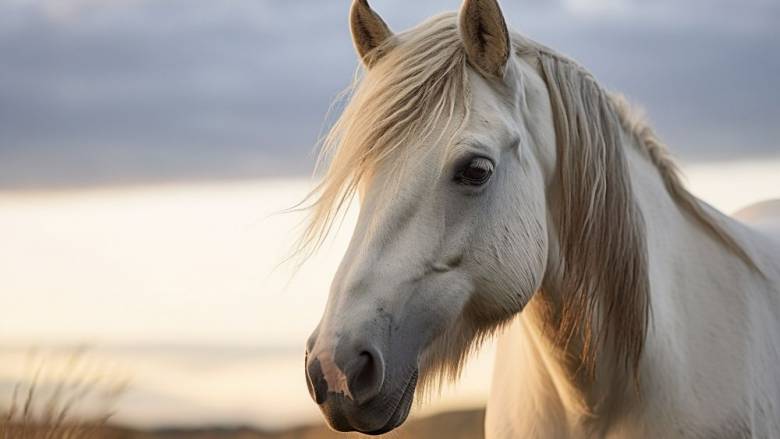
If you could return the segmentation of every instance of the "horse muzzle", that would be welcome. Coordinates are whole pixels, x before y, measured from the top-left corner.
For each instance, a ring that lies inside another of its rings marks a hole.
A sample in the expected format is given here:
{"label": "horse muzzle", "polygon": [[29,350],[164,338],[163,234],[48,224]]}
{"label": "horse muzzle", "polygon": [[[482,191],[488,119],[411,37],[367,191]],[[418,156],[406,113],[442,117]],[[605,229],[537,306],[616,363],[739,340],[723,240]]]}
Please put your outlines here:
{"label": "horse muzzle", "polygon": [[380,350],[364,343],[352,343],[346,348],[340,344],[333,350],[324,349],[306,350],[306,379],[310,395],[320,408],[330,427],[337,431],[344,432],[358,431],[365,434],[376,435],[388,432],[398,427],[407,419],[414,397],[418,374],[416,366],[411,373],[390,373]]}

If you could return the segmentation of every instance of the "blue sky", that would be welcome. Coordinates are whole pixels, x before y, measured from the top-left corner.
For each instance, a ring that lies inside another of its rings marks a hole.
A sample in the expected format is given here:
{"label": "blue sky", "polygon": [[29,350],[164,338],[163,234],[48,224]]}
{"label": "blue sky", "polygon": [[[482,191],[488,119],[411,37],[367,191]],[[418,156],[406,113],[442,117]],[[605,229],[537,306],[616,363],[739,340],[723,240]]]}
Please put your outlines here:
{"label": "blue sky", "polygon": [[[350,81],[356,66],[347,26],[348,0],[295,0],[0,0],[0,190],[251,178],[310,174],[315,145],[331,101]],[[685,162],[778,156],[780,148],[780,3],[768,0],[706,0],[640,2],[632,0],[503,1],[510,26],[581,61],[606,85],[645,107],[658,132]],[[437,12],[458,8],[458,1],[373,0],[372,4],[395,30],[407,28]]]}

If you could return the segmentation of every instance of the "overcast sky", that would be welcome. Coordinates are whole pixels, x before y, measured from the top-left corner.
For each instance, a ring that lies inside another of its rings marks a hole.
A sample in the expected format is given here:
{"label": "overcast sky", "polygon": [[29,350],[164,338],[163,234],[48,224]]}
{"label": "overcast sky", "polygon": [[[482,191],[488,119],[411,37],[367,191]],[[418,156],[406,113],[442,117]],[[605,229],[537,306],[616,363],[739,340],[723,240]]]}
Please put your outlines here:
{"label": "overcast sky", "polygon": [[[356,65],[347,27],[349,0],[0,0],[0,190],[145,183],[310,174],[313,150],[331,100],[350,82]],[[659,133],[685,162],[780,156],[780,2],[773,0],[665,0],[650,2],[635,0],[503,0],[509,26],[579,60],[609,88],[621,91],[646,108]],[[394,29],[405,29],[437,12],[458,8],[457,0],[375,0],[371,3]]]}

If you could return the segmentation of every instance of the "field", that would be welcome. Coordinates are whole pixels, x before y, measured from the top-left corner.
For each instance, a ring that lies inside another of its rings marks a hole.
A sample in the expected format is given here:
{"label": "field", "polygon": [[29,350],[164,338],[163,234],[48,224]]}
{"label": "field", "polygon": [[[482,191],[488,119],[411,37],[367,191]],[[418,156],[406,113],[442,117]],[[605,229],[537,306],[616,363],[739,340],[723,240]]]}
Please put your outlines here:
{"label": "field", "polygon": [[[87,428],[71,429],[61,429],[53,434],[45,429],[34,431],[28,427],[23,434],[20,427],[6,429],[0,426],[0,438],[5,439],[17,438],[34,439],[83,439],[87,438],[104,439],[306,439],[333,439],[361,436],[355,434],[345,435],[333,432],[324,426],[299,427],[277,432],[268,432],[245,428],[164,429],[145,431],[116,427],[110,425],[92,430]],[[391,434],[394,439],[416,439],[439,438],[462,439],[478,439],[483,437],[484,410],[472,410],[445,413],[410,421],[395,433]]]}

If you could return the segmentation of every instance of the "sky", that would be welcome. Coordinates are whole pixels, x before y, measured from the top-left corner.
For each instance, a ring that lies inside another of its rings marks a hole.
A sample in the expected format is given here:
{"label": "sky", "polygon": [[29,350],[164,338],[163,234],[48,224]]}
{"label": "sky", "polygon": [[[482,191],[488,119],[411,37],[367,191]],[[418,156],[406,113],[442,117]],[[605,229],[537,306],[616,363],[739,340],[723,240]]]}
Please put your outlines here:
{"label": "sky", "polygon": [[[348,0],[230,0],[0,0],[0,190],[66,188],[310,175],[317,141],[327,124],[325,116],[336,95],[350,83],[357,65],[347,26]],[[780,3],[772,0],[704,0],[643,2],[636,0],[503,1],[509,26],[582,62],[608,88],[621,91],[645,109],[661,135],[684,162],[761,158],[780,154],[780,86]],[[372,5],[396,31],[407,28],[436,13],[458,8],[458,1],[373,0]]]}

